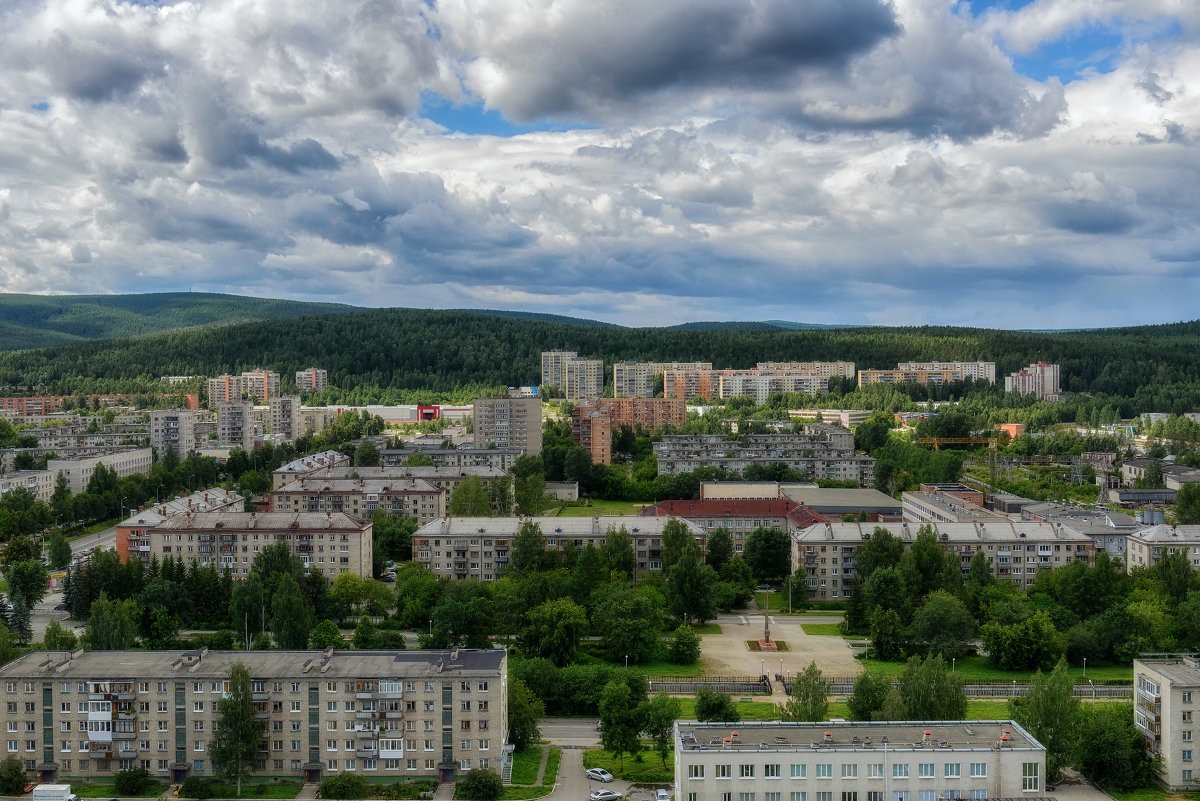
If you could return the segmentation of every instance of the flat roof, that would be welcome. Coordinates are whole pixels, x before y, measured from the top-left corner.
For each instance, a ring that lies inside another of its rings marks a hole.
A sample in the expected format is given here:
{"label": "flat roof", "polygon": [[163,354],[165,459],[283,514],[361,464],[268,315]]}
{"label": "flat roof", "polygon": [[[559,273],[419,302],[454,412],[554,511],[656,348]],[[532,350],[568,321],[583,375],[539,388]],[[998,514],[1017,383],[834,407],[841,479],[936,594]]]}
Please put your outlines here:
{"label": "flat roof", "polygon": [[1043,522],[1021,521],[1001,521],[950,523],[882,522],[857,522],[836,521],[816,524],[796,534],[793,539],[799,544],[813,545],[825,542],[858,544],[870,537],[876,528],[883,528],[906,542],[914,542],[920,528],[926,525],[930,527],[939,540],[958,542],[988,542],[1020,544],[1024,540],[1042,543],[1091,543],[1092,539],[1066,526]]}
{"label": "flat roof", "polygon": [[1200,666],[1195,658],[1185,657],[1177,657],[1166,659],[1136,659],[1134,663],[1139,663],[1168,679],[1174,686],[1191,687],[1200,687]]}
{"label": "flat roof", "polygon": [[809,751],[884,751],[920,751],[993,750],[997,743],[1004,742],[1006,748],[1026,750],[1044,750],[1042,744],[1016,722],[1009,720],[988,721],[838,722],[796,723],[769,721],[726,723],[677,721],[675,732],[677,749],[699,752],[728,751],[736,752],[757,751],[786,752]]}
{"label": "flat roof", "polygon": [[186,513],[167,518],[154,530],[201,530],[208,531],[225,530],[232,532],[257,530],[284,531],[295,529],[299,531],[332,530],[362,531],[371,525],[370,521],[364,521],[342,512],[333,513],[307,512],[245,512],[217,511],[215,512]]}
{"label": "flat roof", "polygon": [[796,502],[812,508],[820,512],[843,512],[870,511],[875,509],[900,510],[902,506],[901,502],[878,490],[869,488],[811,488],[784,483],[781,487],[781,493]]}
{"label": "flat roof", "polygon": [[[453,658],[451,650],[401,651],[370,651],[334,650],[327,661],[322,650],[276,651],[217,651],[202,649],[198,650],[140,651],[32,651],[0,667],[0,676],[20,677],[39,676],[85,680],[99,680],[173,677],[183,679],[227,679],[233,665],[241,661],[254,677],[306,677],[322,679],[403,676],[432,676],[466,672],[496,672],[502,667],[506,652],[502,649],[486,650],[458,649]],[[303,671],[307,661],[310,670]]]}

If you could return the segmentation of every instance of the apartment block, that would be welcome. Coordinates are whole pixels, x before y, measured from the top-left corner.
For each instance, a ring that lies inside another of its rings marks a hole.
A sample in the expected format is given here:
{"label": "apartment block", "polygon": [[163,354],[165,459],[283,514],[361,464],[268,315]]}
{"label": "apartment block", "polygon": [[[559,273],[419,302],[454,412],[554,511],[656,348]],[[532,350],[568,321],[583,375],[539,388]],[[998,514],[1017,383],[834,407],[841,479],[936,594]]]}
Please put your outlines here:
{"label": "apartment block", "polygon": [[254,421],[254,407],[250,401],[221,402],[217,406],[217,424],[216,431],[218,441],[226,446],[239,448],[248,452],[253,450],[256,432],[256,425]]}
{"label": "apartment block", "polygon": [[945,799],[1004,799],[1045,796],[1046,754],[1044,746],[1013,720],[994,721],[830,722],[807,723],[743,722],[735,724],[676,721],[674,733],[675,761],[674,790],[679,801],[731,801],[735,796],[740,801],[859,801],[941,801]]}
{"label": "apartment block", "polygon": [[[569,539],[578,549],[590,545],[600,547],[609,531],[624,528],[633,539],[637,571],[661,571],[661,541],[663,528],[672,517],[598,516],[594,517],[445,517],[421,527],[413,535],[413,561],[421,563],[438,575],[456,579],[475,578],[490,581],[502,574],[508,565],[512,540],[524,522],[531,521],[540,525],[547,550],[561,550]],[[703,551],[707,542],[700,526],[684,520]]]}
{"label": "apartment block", "polygon": [[[131,556],[148,563],[151,556],[149,543],[144,541],[143,532],[176,515],[200,512],[229,511],[243,511],[245,499],[238,493],[219,487],[196,491],[189,496],[175,498],[157,502],[135,513],[116,525],[115,548],[121,561],[126,562]],[[130,543],[131,537],[137,544],[131,550]]]}
{"label": "apartment block", "polygon": [[591,404],[576,406],[572,411],[572,435],[574,440],[590,452],[593,463],[611,464],[611,431],[624,427],[646,431],[653,431],[668,426],[681,426],[686,420],[686,405],[682,399],[671,398],[627,397],[623,398],[601,398]]}
{"label": "apartment block", "polygon": [[196,412],[189,410],[172,409],[151,411],[150,416],[150,446],[161,456],[170,450],[182,461],[196,448],[195,426]]}
{"label": "apartment block", "polygon": [[351,461],[349,456],[333,450],[329,450],[309,456],[299,458],[276,469],[272,475],[272,489],[278,489],[288,483],[302,477],[309,476],[332,467],[349,466]]}
{"label": "apartment block", "polygon": [[24,470],[9,474],[0,474],[0,496],[15,489],[20,488],[30,491],[37,499],[49,504],[53,495],[57,474],[48,470]]}
{"label": "apartment block", "polygon": [[911,361],[898,363],[896,370],[859,370],[858,387],[862,387],[880,383],[890,383],[899,384],[908,383],[941,385],[970,380],[992,383],[996,383],[996,368],[994,362],[983,362],[942,361],[922,362]]}
{"label": "apartment block", "polygon": [[446,493],[423,479],[317,479],[301,478],[271,492],[271,510],[277,512],[313,513],[322,512],[343,512],[360,519],[369,519],[378,510],[398,516],[412,516],[422,525],[445,515]]}
{"label": "apartment block", "polygon": [[552,350],[541,352],[542,372],[542,386],[557,386],[566,399],[573,402],[585,402],[595,400],[603,394],[604,382],[604,366],[602,360],[581,358],[575,351]]}
{"label": "apartment block", "polygon": [[687,400],[693,398],[707,399],[714,398],[753,397],[758,405],[764,404],[771,395],[787,392],[791,393],[810,394],[827,391],[831,377],[853,378],[855,371],[854,362],[760,362],[755,368],[714,370],[674,369],[664,372],[664,396]]}
{"label": "apartment block", "polygon": [[279,373],[262,369],[245,371],[241,375],[244,385],[244,391],[252,399],[261,403],[268,403],[280,393],[280,377]]}
{"label": "apartment block", "polygon": [[1196,791],[1199,777],[1195,767],[1197,729],[1200,723],[1200,663],[1194,655],[1165,655],[1161,658],[1145,656],[1134,660],[1134,723],[1141,735],[1147,752],[1154,757],[1159,780],[1170,791]]}
{"label": "apartment block", "polygon": [[1058,399],[1062,392],[1060,384],[1060,365],[1039,361],[1009,375],[1005,380],[1005,391],[1023,395],[1032,395],[1040,399],[1053,401]]}
{"label": "apartment block", "polygon": [[667,372],[684,371],[712,371],[712,362],[639,362],[627,361],[614,364],[613,372],[614,382],[614,397],[620,398],[633,397],[654,397],[656,393],[656,380]]}
{"label": "apartment block", "polygon": [[239,377],[227,374],[206,380],[206,387],[210,405],[215,407],[219,404],[239,401],[244,398],[268,404],[270,399],[279,394],[280,375],[276,372],[259,369],[259,370],[244,371]]}
{"label": "apartment block", "polygon": [[1157,564],[1162,557],[1169,553],[1183,553],[1194,569],[1200,569],[1200,525],[1185,525],[1173,526],[1164,524],[1141,528],[1128,534],[1126,538],[1126,546],[1127,568],[1132,569],[1140,566],[1149,568]]}
{"label": "apartment block", "polygon": [[674,474],[693,471],[700,467],[717,467],[739,474],[751,465],[781,463],[811,477],[854,481],[868,487],[874,480],[874,458],[854,452],[853,434],[846,430],[822,424],[805,425],[802,433],[753,435],[733,439],[718,435],[667,435],[653,445],[660,474]]}
{"label": "apartment block", "polygon": [[908,522],[923,523],[967,523],[1006,522],[1010,520],[1007,515],[989,510],[949,493],[935,492],[907,492],[902,492],[903,519]]}
{"label": "apartment block", "polygon": [[137,474],[148,474],[153,460],[151,447],[137,448],[107,449],[89,456],[87,451],[71,456],[73,458],[48,459],[47,470],[54,477],[61,473],[65,476],[72,494],[78,494],[85,490],[97,466],[102,464],[121,478]]}
{"label": "apartment block", "polygon": [[342,513],[244,512],[217,511],[177,514],[153,525],[131,527],[128,537],[128,557],[147,561],[154,556],[161,560],[167,556],[230,571],[235,579],[247,576],[257,553],[270,544],[285,542],[306,568],[314,568],[329,578],[348,571],[363,578],[372,576],[373,529],[370,522]]}
{"label": "apartment block", "polygon": [[527,454],[539,454],[542,446],[542,409],[540,399],[535,397],[494,397],[477,399],[474,404],[474,447],[481,448],[517,449]]}
{"label": "apartment block", "polygon": [[402,448],[381,449],[381,463],[385,466],[401,466],[413,456],[427,456],[434,466],[455,468],[478,467],[492,468],[502,471],[511,470],[518,458],[524,454],[523,450],[515,448],[490,448],[429,446],[407,443]]}
{"label": "apartment block", "polygon": [[[1025,587],[1033,584],[1039,570],[1053,569],[1078,560],[1093,566],[1095,559],[1095,544],[1091,538],[1060,524],[1028,522],[988,522],[984,523],[928,523],[944,551],[957,557],[965,575],[976,552],[983,552],[988,559],[997,578]],[[920,526],[893,522],[865,523],[836,521],[811,526],[792,537],[792,569],[806,571],[811,597],[820,600],[845,598],[855,573],[854,551],[878,528],[884,529],[902,541],[907,549],[916,539]]]}
{"label": "apartment block", "polygon": [[312,367],[296,372],[295,379],[298,390],[302,393],[318,392],[322,391],[328,387],[328,374],[327,370],[315,367]]}
{"label": "apartment block", "polygon": [[213,651],[206,649],[191,651],[31,651],[0,667],[9,736],[9,755],[19,757],[31,776],[42,782],[111,779],[118,771],[143,768],[162,780],[180,784],[189,776],[210,777],[217,773],[209,753],[220,718],[218,703],[228,691],[232,666],[241,662],[249,671],[255,715],[263,727],[252,775],[319,781],[322,775],[343,772],[390,779],[418,777],[452,781],[457,773],[476,767],[503,768],[507,753],[507,659],[505,650],[395,651]]}
{"label": "apartment block", "polygon": [[309,474],[309,481],[352,478],[369,480],[380,479],[394,480],[407,479],[422,479],[439,489],[449,493],[463,481],[469,478],[478,478],[487,481],[505,477],[506,471],[491,467],[416,466],[354,467],[348,464],[321,469]]}
{"label": "apartment block", "polygon": [[794,534],[820,522],[826,522],[827,518],[787,498],[759,498],[755,499],[714,499],[662,501],[643,508],[639,515],[646,517],[680,518],[696,525],[705,532],[705,538],[718,528],[729,531],[735,554],[743,553],[746,541],[752,532],[759,528],[773,527],[789,534]]}
{"label": "apartment block", "polygon": [[273,436],[288,441],[294,441],[304,434],[301,412],[301,400],[299,396],[278,396],[271,399],[269,403],[269,411],[270,431]]}

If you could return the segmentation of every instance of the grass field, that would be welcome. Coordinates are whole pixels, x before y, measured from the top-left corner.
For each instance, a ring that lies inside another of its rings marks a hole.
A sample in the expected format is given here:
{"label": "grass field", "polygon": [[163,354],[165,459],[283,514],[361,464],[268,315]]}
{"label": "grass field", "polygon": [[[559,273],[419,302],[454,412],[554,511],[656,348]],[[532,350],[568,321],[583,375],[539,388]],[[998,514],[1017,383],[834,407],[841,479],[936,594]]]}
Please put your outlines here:
{"label": "grass field", "polygon": [[[955,670],[967,681],[991,682],[1026,681],[1033,679],[1034,672],[1012,672],[1000,670],[992,666],[984,656],[970,656],[957,659],[954,663]],[[1089,667],[1085,676],[1081,668],[1073,667],[1068,670],[1075,683],[1086,683],[1087,679],[1098,681],[1132,681],[1132,666],[1109,666],[1107,667]],[[880,671],[889,676],[898,676],[903,672],[905,665],[901,662],[887,662],[871,659],[862,659],[862,663],[865,669]]]}
{"label": "grass field", "polygon": [[553,747],[550,751],[548,758],[544,776],[543,783],[550,786],[554,785],[556,781],[562,754],[562,749],[558,747]]}
{"label": "grass field", "polygon": [[527,786],[505,785],[501,797],[501,801],[528,801],[531,799],[541,798],[550,794],[553,790],[553,785],[533,785]]}
{"label": "grass field", "polygon": [[[759,611],[764,610],[787,614],[788,600],[786,594],[777,592],[763,591],[757,591],[755,594],[755,602]],[[794,603],[793,613],[800,614],[800,599],[793,599]],[[756,610],[747,610],[752,614]]]}
{"label": "grass field", "polygon": [[700,635],[709,634],[721,634],[721,628],[719,624],[710,622],[711,623],[699,624],[694,624],[692,627],[695,632]]}
{"label": "grass field", "polygon": [[636,783],[669,783],[673,781],[674,752],[668,752],[665,768],[659,755],[648,742],[643,741],[642,761],[638,763],[633,755],[625,755],[623,760],[618,760],[609,752],[602,749],[590,749],[583,753],[583,768],[601,767],[609,771],[614,777]]}
{"label": "grass field", "polygon": [[[82,798],[112,798],[116,795],[114,783],[72,783],[72,791]],[[156,798],[169,791],[169,786],[161,783],[153,783],[139,795],[133,797]],[[291,798],[298,792],[298,788],[293,794]]]}
{"label": "grass field", "polygon": [[[1006,700],[969,700],[967,704],[966,720],[1002,720],[1010,718]],[[829,705],[828,717],[850,719],[847,701],[831,701]],[[1101,701],[1100,703],[1109,703]]]}
{"label": "grass field", "polygon": [[602,515],[637,515],[647,503],[641,502],[613,501],[593,499],[588,506],[569,504],[565,504],[552,514],[563,517],[590,517]]}
{"label": "grass field", "polygon": [[821,624],[805,623],[800,625],[804,632],[809,635],[824,636],[841,636],[841,628],[840,624]]}
{"label": "grass field", "polygon": [[543,752],[544,746],[534,746],[514,752],[513,759],[512,775],[511,780],[513,785],[533,785],[536,780]]}
{"label": "grass field", "polygon": [[[735,705],[742,720],[778,720],[778,715],[775,703],[770,701],[739,701],[735,696]],[[695,698],[679,698],[681,705],[679,719],[687,720],[695,718]]]}

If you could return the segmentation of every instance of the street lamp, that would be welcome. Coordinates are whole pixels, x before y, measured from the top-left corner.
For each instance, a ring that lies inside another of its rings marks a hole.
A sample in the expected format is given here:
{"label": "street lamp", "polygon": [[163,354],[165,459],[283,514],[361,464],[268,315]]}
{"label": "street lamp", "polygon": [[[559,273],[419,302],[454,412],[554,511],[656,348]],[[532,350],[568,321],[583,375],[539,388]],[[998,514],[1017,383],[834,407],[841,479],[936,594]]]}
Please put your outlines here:
{"label": "street lamp", "polygon": [[1096,689],[1093,681],[1089,679],[1088,682],[1091,687],[1092,695],[1092,699],[1094,703],[1096,700]]}
{"label": "street lamp", "polygon": [[1083,657],[1083,670],[1082,674],[1085,679],[1086,677],[1086,667],[1087,661],[1086,657]]}
{"label": "street lamp", "polygon": [[760,659],[760,676],[765,676],[765,659]]}
{"label": "street lamp", "polygon": [[624,658],[625,658],[625,665],[626,669],[628,668],[629,664],[629,658],[627,654],[626,654]]}
{"label": "street lamp", "polygon": [[952,658],[952,673],[955,672],[956,658]]}

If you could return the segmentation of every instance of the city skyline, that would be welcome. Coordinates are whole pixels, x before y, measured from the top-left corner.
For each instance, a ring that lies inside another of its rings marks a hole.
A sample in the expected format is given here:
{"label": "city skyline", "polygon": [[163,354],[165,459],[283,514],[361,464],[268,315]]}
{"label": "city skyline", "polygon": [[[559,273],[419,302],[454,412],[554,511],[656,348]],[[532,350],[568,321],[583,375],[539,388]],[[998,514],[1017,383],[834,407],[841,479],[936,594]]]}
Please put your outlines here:
{"label": "city skyline", "polygon": [[252,0],[144,3],[109,0],[22,0],[0,11],[0,291],[42,293],[217,292],[376,306],[517,309],[646,326],[706,320],[781,320],[825,324],[955,324],[1010,329],[1068,329],[1192,320],[1200,291],[1199,158],[1200,105],[1189,78],[1200,73],[1200,7],[1175,0],[999,0],[953,3],[936,0],[689,0],[528,3],[468,0],[269,4]]}

